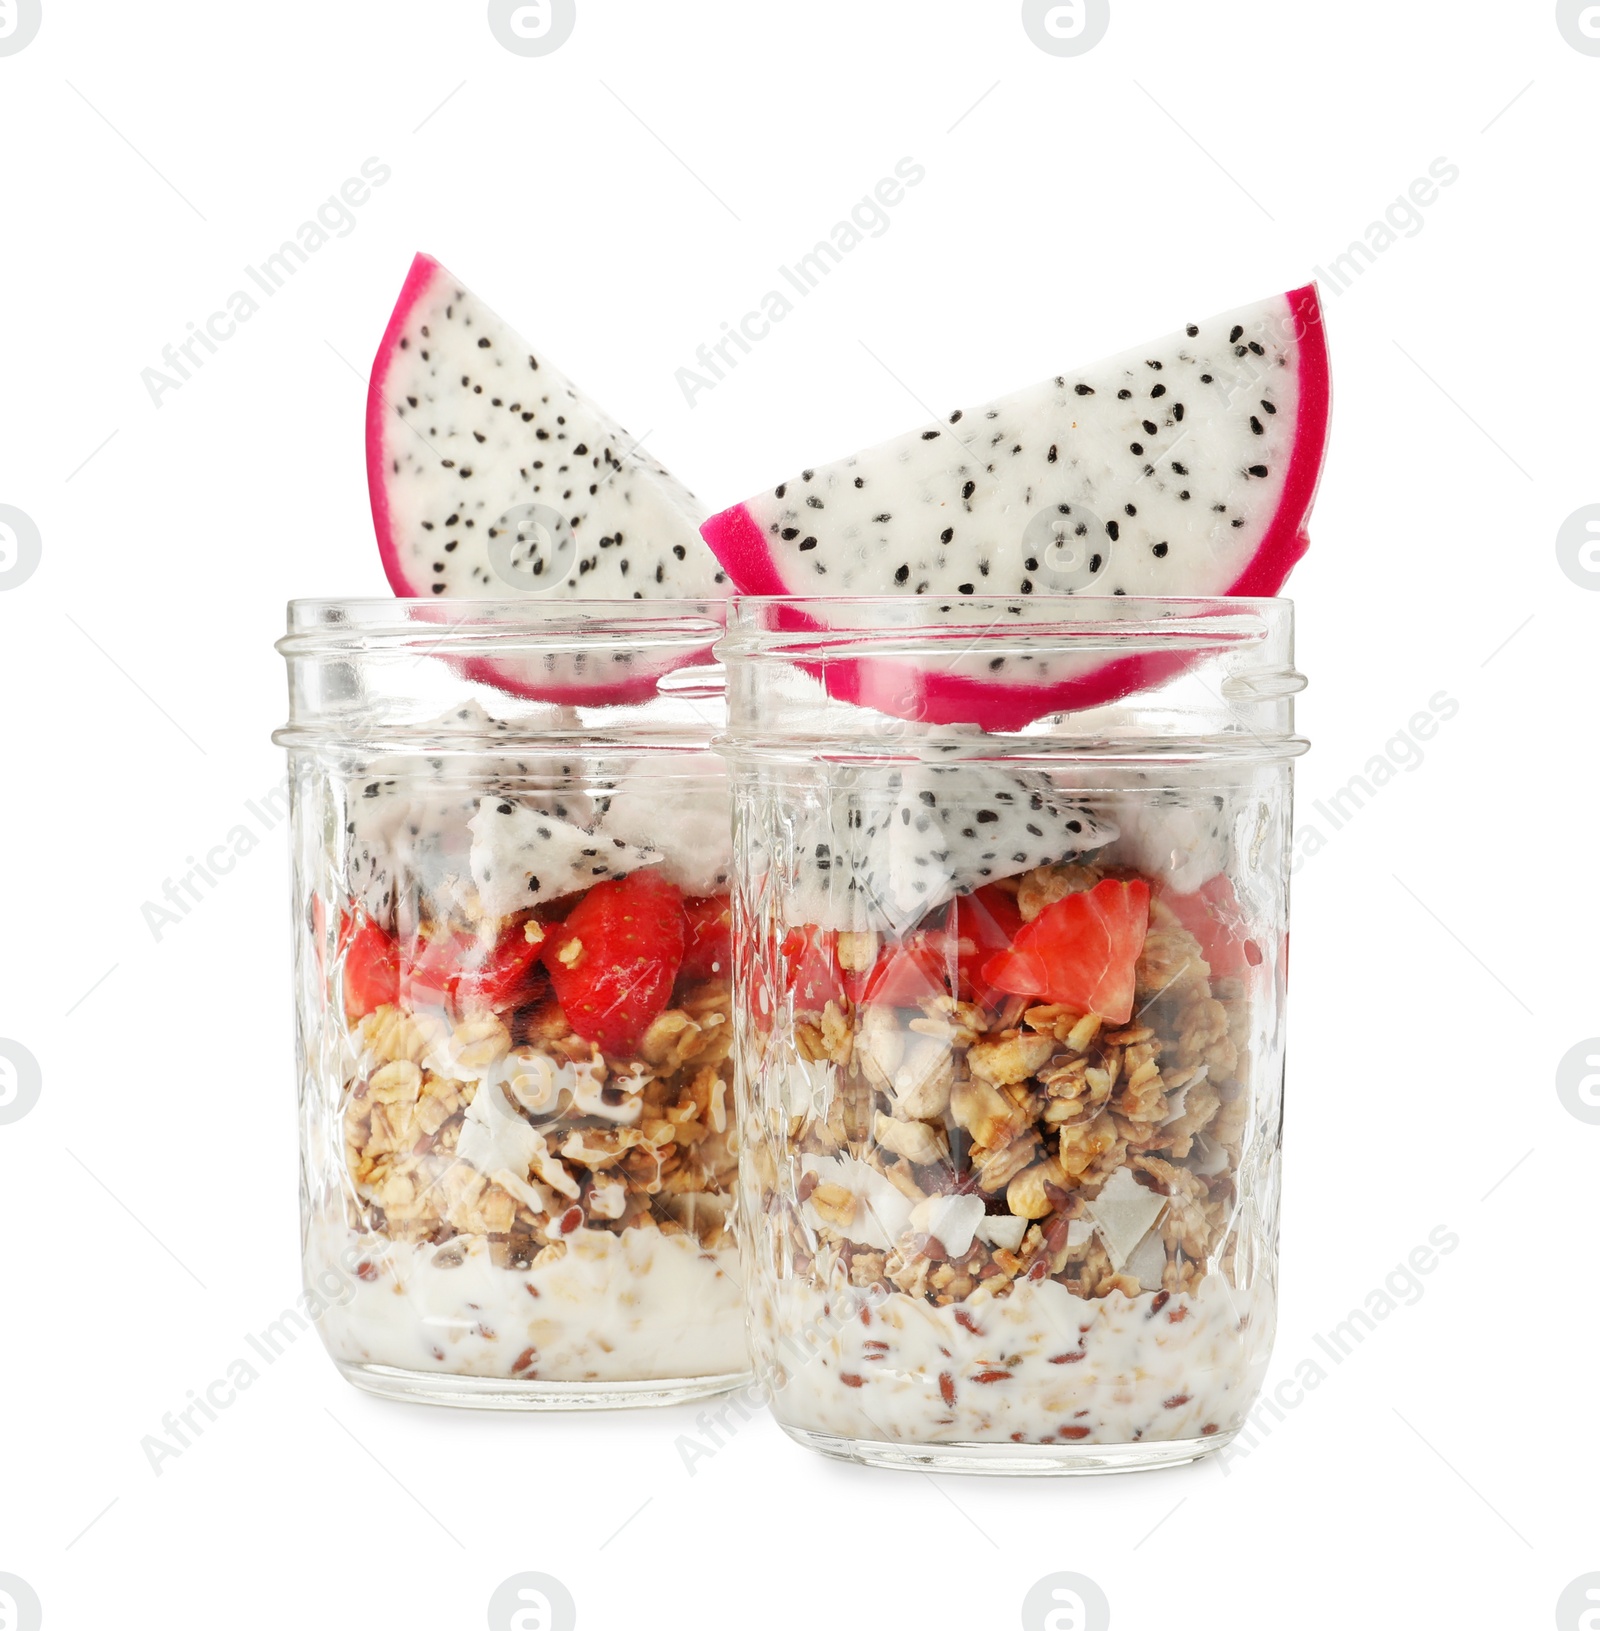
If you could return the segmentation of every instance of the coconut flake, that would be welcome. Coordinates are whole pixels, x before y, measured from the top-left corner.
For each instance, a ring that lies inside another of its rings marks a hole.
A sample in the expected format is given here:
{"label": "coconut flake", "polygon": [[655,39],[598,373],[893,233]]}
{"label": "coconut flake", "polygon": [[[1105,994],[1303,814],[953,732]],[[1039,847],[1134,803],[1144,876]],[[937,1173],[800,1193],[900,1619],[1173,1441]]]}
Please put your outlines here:
{"label": "coconut flake", "polygon": [[[856,1212],[849,1228],[843,1231],[855,1244],[886,1251],[905,1233],[914,1204],[871,1166],[851,1156],[834,1157],[805,1155],[801,1159],[802,1172],[815,1172],[820,1183],[832,1183],[847,1189],[856,1199]],[[813,1233],[825,1225],[809,1200],[802,1208]]]}
{"label": "coconut flake", "polygon": [[1138,1279],[1144,1290],[1160,1290],[1166,1263],[1166,1250],[1160,1234],[1152,1228],[1127,1257],[1124,1272]]}
{"label": "coconut flake", "polygon": [[1130,1254],[1154,1223],[1166,1204],[1166,1199],[1139,1185],[1130,1169],[1123,1167],[1115,1172],[1096,1197],[1086,1202],[1086,1209],[1094,1221],[1105,1244],[1114,1269],[1121,1271]]}
{"label": "coconut flake", "polygon": [[981,1195],[933,1195],[916,1204],[909,1217],[912,1229],[927,1234],[938,1241],[949,1257],[960,1257],[970,1249],[976,1228],[985,1216],[985,1203]]}
{"label": "coconut flake", "polygon": [[811,1061],[792,1057],[781,1066],[780,1082],[785,1109],[790,1116],[805,1116],[822,1111],[835,1085],[835,1067],[826,1060]]}
{"label": "coconut flake", "polygon": [[1225,1170],[1229,1163],[1228,1151],[1204,1133],[1196,1136],[1192,1157],[1189,1163],[1190,1169],[1200,1176],[1206,1177],[1213,1176]]}
{"label": "coconut flake", "polygon": [[994,1247],[1014,1252],[1020,1247],[1028,1226],[1028,1220],[1011,1214],[1000,1216],[985,1216],[980,1218],[974,1230],[975,1237]]}

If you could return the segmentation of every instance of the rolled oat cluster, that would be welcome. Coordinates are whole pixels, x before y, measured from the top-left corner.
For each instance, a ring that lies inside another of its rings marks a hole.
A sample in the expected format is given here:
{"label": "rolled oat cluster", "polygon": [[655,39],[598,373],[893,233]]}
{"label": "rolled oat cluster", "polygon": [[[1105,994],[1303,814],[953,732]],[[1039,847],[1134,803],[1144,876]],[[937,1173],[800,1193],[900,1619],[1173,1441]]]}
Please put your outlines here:
{"label": "rolled oat cluster", "polygon": [[[1137,971],[1138,1019],[1126,1026],[1014,996],[996,1010],[941,994],[927,998],[916,1013],[864,1002],[847,1016],[835,1002],[795,1023],[800,1058],[834,1067],[824,1106],[794,1117],[783,1154],[802,1168],[789,1221],[793,1269],[862,1286],[883,1282],[941,1305],[1024,1278],[1056,1277],[1079,1296],[1191,1289],[1223,1245],[1247,1113],[1249,1004],[1240,979],[1212,979],[1197,940],[1157,897]],[[1031,920],[1071,882],[1091,888],[1105,873],[1082,865],[1036,869],[1015,890],[1024,922]],[[1151,1228],[1130,1243],[1116,1227],[1097,1227],[1091,1203],[1108,1190],[1133,1202],[1130,1222],[1149,1211]],[[877,1178],[909,1206],[906,1230],[886,1247],[869,1244],[884,1233]]]}
{"label": "rolled oat cluster", "polygon": [[461,1236],[481,1237],[499,1267],[542,1268],[559,1261],[576,1229],[649,1229],[714,1248],[727,1242],[737,1159],[730,1081],[731,1013],[727,983],[717,980],[686,985],[677,1005],[652,1020],[633,1058],[612,1059],[571,1031],[558,1004],[548,1001],[517,1025],[522,1041],[493,1013],[450,1022],[443,1014],[384,1005],[360,1020],[351,1034],[358,1060],[345,1091],[344,1142],[352,1187],[350,1223],[395,1241],[446,1245]]}

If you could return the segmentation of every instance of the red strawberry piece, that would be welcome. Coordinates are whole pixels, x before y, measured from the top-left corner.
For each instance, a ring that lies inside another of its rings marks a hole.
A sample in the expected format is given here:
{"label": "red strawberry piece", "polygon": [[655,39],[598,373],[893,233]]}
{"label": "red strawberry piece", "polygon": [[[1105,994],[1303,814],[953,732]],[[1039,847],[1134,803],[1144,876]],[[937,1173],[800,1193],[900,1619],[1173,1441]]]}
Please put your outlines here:
{"label": "red strawberry piece", "polygon": [[[457,1006],[461,1012],[506,1012],[535,1000],[544,989],[544,977],[538,965],[546,936],[543,926],[532,919],[507,927],[480,961],[475,955],[468,958],[468,965],[460,970],[454,992]],[[474,950],[481,953],[481,944],[473,942]]]}
{"label": "red strawberry piece", "polygon": [[460,932],[420,936],[401,947],[399,986],[407,1005],[413,1008],[445,1006],[455,995],[463,964],[469,961],[477,942],[473,936]]}
{"label": "red strawberry piece", "polygon": [[1219,874],[1190,894],[1162,893],[1161,898],[1196,939],[1214,978],[1239,976],[1263,961],[1259,944],[1250,935],[1244,913],[1231,883],[1226,874]]}
{"label": "red strawberry piece", "polygon": [[348,934],[341,932],[343,947],[342,977],[345,1012],[353,1023],[383,1005],[396,1003],[399,994],[400,968],[398,949],[393,937],[367,919],[347,921]]}
{"label": "red strawberry piece", "polygon": [[808,926],[789,930],[780,944],[780,952],[786,961],[785,988],[792,994],[796,1009],[805,1012],[820,1011],[828,1001],[841,1001],[845,993],[845,977],[837,959],[837,937],[834,932]]}
{"label": "red strawberry piece", "polygon": [[885,948],[865,981],[862,1001],[894,1007],[916,1007],[929,998],[951,994],[959,979],[957,939],[946,930],[916,931],[900,943]]}
{"label": "red strawberry piece", "polygon": [[681,892],[657,872],[646,870],[593,886],[559,925],[548,926],[541,956],[564,1015],[578,1036],[598,1044],[606,1054],[629,1054],[668,1002],[685,950],[687,927]]}
{"label": "red strawberry piece", "polygon": [[986,885],[971,894],[959,897],[955,904],[955,928],[961,943],[958,961],[962,998],[985,1004],[994,993],[982,976],[982,970],[991,957],[1010,946],[1024,924],[1013,896],[993,885]]}
{"label": "red strawberry piece", "polygon": [[730,977],[732,969],[732,925],[730,897],[726,894],[685,899],[684,906],[687,922],[687,940],[681,974],[684,978],[705,980],[715,976]]}
{"label": "red strawberry piece", "polygon": [[1135,969],[1148,927],[1150,892],[1145,882],[1105,879],[1090,890],[1071,894],[1052,904],[1018,932],[1011,948],[992,957],[983,968],[984,979],[1001,991],[1061,1005],[1120,1024],[1131,1019],[1135,992]]}

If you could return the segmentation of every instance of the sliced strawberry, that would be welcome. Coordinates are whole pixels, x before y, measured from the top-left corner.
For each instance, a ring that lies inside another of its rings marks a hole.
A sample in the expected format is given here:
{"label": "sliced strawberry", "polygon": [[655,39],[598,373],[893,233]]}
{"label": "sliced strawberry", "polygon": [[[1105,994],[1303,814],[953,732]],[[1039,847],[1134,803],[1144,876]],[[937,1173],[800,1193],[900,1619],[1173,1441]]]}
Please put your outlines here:
{"label": "sliced strawberry", "polygon": [[346,1015],[353,1023],[384,1004],[393,1004],[398,1000],[400,981],[400,962],[395,939],[369,920],[347,920],[341,931],[343,996]]}
{"label": "sliced strawberry", "polygon": [[597,884],[586,893],[561,924],[549,926],[540,954],[565,1017],[576,1033],[614,1056],[631,1052],[668,1002],[684,953],[688,929],[680,891],[657,872],[647,870]]}
{"label": "sliced strawberry", "polygon": [[454,998],[462,967],[471,957],[477,942],[473,935],[458,932],[416,937],[400,948],[400,991],[411,1008],[444,1007]]}
{"label": "sliced strawberry", "polygon": [[1234,977],[1263,962],[1261,948],[1250,936],[1244,913],[1231,883],[1226,874],[1218,874],[1194,892],[1182,895],[1164,891],[1160,897],[1196,939],[1214,977]]}
{"label": "sliced strawberry", "polygon": [[955,928],[961,944],[958,962],[961,984],[960,995],[967,1000],[985,1004],[995,993],[983,978],[982,970],[990,958],[1011,945],[1024,924],[1014,896],[992,884],[958,898],[955,904]]}
{"label": "sliced strawberry", "polygon": [[1135,992],[1135,970],[1148,928],[1150,892],[1145,882],[1105,879],[1090,890],[1071,894],[1052,904],[1019,931],[1011,948],[992,957],[983,968],[984,979],[1001,991],[1063,1006],[1121,1024],[1131,1019]]}
{"label": "sliced strawberry", "polygon": [[947,930],[916,931],[901,942],[884,949],[866,980],[862,996],[863,1002],[896,1007],[917,1007],[929,999],[953,993],[959,981],[958,940]]}
{"label": "sliced strawberry", "polygon": [[829,1000],[837,1002],[843,999],[845,992],[844,974],[837,960],[837,937],[834,932],[807,926],[789,930],[780,944],[780,952],[786,961],[785,987],[793,996],[796,1008],[801,1011],[820,1011]]}
{"label": "sliced strawberry", "polygon": [[546,936],[544,927],[532,920],[507,927],[481,962],[473,960],[459,972],[453,993],[460,1012],[506,1012],[525,1005],[537,998],[545,988],[545,978],[538,965]]}
{"label": "sliced strawberry", "polygon": [[685,899],[684,906],[687,922],[687,939],[681,977],[704,980],[717,976],[729,979],[732,969],[732,933],[731,902],[727,894]]}

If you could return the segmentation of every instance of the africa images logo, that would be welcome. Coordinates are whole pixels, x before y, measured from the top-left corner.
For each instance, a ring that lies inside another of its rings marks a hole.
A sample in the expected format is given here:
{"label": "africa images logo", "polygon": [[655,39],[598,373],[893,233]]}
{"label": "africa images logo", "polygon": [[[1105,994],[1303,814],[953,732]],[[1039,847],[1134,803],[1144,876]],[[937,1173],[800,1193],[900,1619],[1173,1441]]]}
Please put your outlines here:
{"label": "africa images logo", "polygon": [[1104,1593],[1094,1581],[1081,1574],[1063,1571],[1047,1575],[1035,1583],[1024,1599],[1021,1611],[1022,1631],[1108,1631],[1110,1620],[1109,1603]]}
{"label": "africa images logo", "polygon": [[39,1599],[27,1582],[12,1574],[0,1572],[0,1631],[39,1631],[42,1624],[42,1609]]}
{"label": "africa images logo", "polygon": [[13,506],[0,504],[0,591],[17,588],[29,579],[38,568],[42,555],[42,542],[38,528],[27,514]]}
{"label": "africa images logo", "polygon": [[487,1619],[489,1631],[575,1631],[576,1610],[573,1598],[563,1583],[548,1574],[529,1571],[509,1577],[495,1591],[488,1604]]}
{"label": "africa images logo", "polygon": [[[40,0],[0,0],[0,57],[17,54],[29,45],[39,30],[41,19]],[[10,1631],[1,1621],[0,1631]]]}
{"label": "africa images logo", "polygon": [[491,33],[502,46],[515,54],[529,57],[548,55],[564,44],[574,30],[576,19],[575,0],[489,0],[488,20]]}
{"label": "africa images logo", "polygon": [[1024,0],[1022,11],[1023,26],[1028,36],[1041,50],[1055,56],[1073,56],[1085,54],[1096,46],[1106,34],[1110,18],[1109,0]]}

